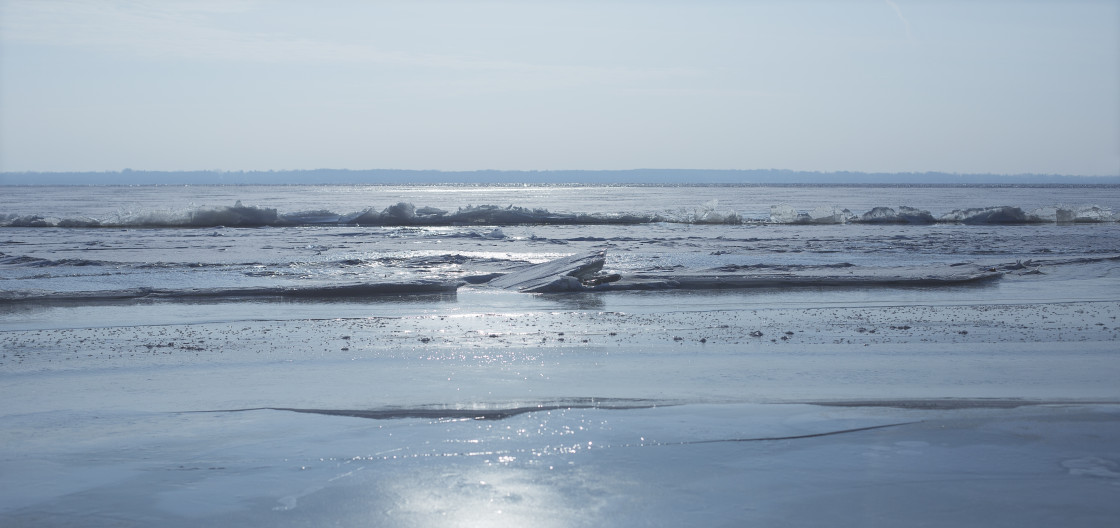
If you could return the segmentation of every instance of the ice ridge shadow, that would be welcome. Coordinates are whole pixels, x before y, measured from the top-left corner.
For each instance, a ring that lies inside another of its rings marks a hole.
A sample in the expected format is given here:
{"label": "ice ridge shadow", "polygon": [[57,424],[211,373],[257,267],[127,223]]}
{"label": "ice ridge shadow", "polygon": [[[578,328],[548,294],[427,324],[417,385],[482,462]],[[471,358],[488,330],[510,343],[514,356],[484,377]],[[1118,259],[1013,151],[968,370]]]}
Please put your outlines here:
{"label": "ice ridge shadow", "polygon": [[[274,407],[195,411],[184,411],[188,413],[223,413],[246,412],[266,410],[383,420],[415,418],[442,420],[501,420],[523,414],[546,411],[579,409],[618,410],[648,409],[658,407],[682,405],[681,403],[668,403],[645,400],[613,400],[609,403],[602,403],[598,400],[594,403],[545,404],[506,408],[484,409],[451,409],[426,407],[364,410],[332,409],[318,409]],[[710,439],[641,443],[642,447],[673,446],[724,443],[759,442],[806,439],[861,432],[921,423],[921,420],[909,421],[785,436]]]}
{"label": "ice ridge shadow", "polygon": [[933,398],[931,399],[893,399],[871,400],[842,400],[798,402],[813,405],[831,407],[880,407],[915,410],[950,410],[973,409],[1011,409],[1028,406],[1061,405],[1116,405],[1120,402],[1107,400],[1030,400],[1015,398]]}
{"label": "ice ridge shadow", "polygon": [[639,399],[613,399],[588,398],[560,403],[546,403],[514,407],[475,408],[470,409],[429,406],[409,408],[357,409],[323,409],[276,407],[270,407],[193,411],[184,411],[192,413],[224,413],[245,412],[266,410],[383,420],[415,418],[445,420],[500,420],[528,413],[559,410],[582,409],[620,410],[641,409],[679,405],[679,403]]}
{"label": "ice ridge shadow", "polygon": [[[382,420],[408,419],[412,418],[442,420],[501,420],[528,413],[580,409],[611,410],[632,410],[685,405],[689,402],[659,400],[616,398],[580,398],[555,402],[546,402],[523,406],[463,408],[436,405],[412,407],[369,409],[329,409],[278,407],[263,407],[186,411],[181,413],[231,413],[261,411],[265,410]],[[1093,400],[1028,400],[1013,398],[935,398],[928,399],[841,400],[821,401],[793,401],[784,403],[811,405],[827,407],[881,407],[914,410],[1009,409],[1027,406],[1058,405],[1120,405],[1119,401]]]}

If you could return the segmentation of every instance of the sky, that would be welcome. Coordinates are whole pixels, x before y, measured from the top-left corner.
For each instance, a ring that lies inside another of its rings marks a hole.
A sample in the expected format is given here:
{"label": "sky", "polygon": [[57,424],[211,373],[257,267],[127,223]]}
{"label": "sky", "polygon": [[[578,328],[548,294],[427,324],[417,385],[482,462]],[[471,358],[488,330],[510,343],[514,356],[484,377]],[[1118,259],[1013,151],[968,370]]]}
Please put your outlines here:
{"label": "sky", "polygon": [[1120,1],[842,0],[837,1],[625,0],[412,1],[0,0],[0,171],[391,169],[482,170],[603,170],[657,168],[1089,175],[1120,175]]}

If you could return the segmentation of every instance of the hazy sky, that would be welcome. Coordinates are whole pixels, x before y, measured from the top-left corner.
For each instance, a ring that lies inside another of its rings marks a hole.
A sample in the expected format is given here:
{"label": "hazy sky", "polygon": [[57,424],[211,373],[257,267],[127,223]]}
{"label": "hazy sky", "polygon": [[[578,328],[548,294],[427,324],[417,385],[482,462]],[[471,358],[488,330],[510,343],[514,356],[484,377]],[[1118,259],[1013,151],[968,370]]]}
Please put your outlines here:
{"label": "hazy sky", "polygon": [[452,170],[694,168],[893,172],[923,171],[1119,175],[1120,164],[1120,1],[732,1],[728,0],[626,1],[117,1],[1,0],[0,171],[376,168]]}

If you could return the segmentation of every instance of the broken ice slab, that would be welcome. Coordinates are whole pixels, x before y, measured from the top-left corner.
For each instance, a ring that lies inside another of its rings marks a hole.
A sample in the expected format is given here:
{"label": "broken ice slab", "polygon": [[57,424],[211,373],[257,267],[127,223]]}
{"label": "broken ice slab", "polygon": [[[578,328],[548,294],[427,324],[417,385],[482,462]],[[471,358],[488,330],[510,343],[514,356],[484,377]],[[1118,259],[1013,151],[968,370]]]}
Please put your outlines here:
{"label": "broken ice slab", "polygon": [[525,268],[494,279],[488,283],[492,287],[529,293],[580,291],[588,289],[587,283],[599,283],[617,278],[617,276],[601,277],[597,276],[605,264],[605,251],[596,251],[588,253],[578,254],[557,259]]}

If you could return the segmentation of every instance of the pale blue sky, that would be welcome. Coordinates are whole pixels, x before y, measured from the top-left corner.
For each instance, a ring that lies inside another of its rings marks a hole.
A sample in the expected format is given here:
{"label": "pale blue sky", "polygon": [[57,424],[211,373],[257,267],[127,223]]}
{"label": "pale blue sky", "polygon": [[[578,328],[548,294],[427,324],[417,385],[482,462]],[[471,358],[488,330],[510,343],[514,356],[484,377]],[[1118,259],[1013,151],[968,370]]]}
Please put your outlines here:
{"label": "pale blue sky", "polygon": [[1,1],[0,171],[259,169],[372,168],[464,170],[487,169],[773,168],[817,171],[1120,174],[1120,1],[962,1],[850,0],[826,2],[648,1],[219,1]]}

